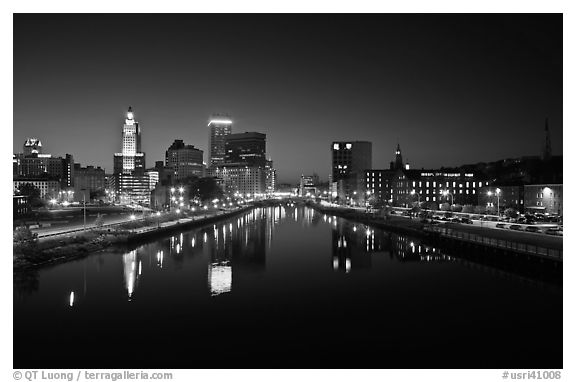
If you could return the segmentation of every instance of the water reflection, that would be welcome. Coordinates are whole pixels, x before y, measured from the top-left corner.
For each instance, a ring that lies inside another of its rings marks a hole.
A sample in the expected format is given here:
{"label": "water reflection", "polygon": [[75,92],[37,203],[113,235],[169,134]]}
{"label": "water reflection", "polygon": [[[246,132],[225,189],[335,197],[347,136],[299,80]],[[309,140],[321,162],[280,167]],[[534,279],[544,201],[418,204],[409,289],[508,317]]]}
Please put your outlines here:
{"label": "water reflection", "polygon": [[[194,343],[198,351],[181,359],[168,351],[153,357],[154,366],[218,366],[216,353],[238,362],[237,345],[251,341],[264,344],[262,353],[246,355],[247,363],[233,366],[251,366],[265,354],[274,354],[278,358],[303,357],[301,344],[311,339],[315,343],[304,356],[313,359],[320,354],[338,360],[338,349],[359,347],[361,332],[341,330],[342,322],[370,334],[370,342],[393,344],[390,352],[375,355],[375,367],[385,358],[400,354],[403,359],[415,349],[427,350],[430,343],[447,343],[467,354],[480,348],[475,340],[486,338],[491,342],[515,332],[516,339],[525,337],[525,327],[557,328],[562,316],[562,287],[544,288],[511,276],[516,269],[495,273],[493,266],[475,264],[486,257],[464,258],[469,249],[392,233],[306,208],[286,205],[253,210],[219,222],[177,233],[127,250],[111,249],[72,262],[39,269],[35,275],[14,277],[14,309],[15,359],[49,361],[52,365],[75,356],[76,365],[85,365],[86,360],[101,360],[100,354],[113,352],[107,359],[125,361],[127,356],[137,366],[167,341],[176,338],[183,343]],[[142,334],[128,352],[120,345],[126,328],[122,321],[127,317],[134,317],[132,331]],[[96,348],[93,341],[78,341],[78,334],[84,332],[104,345]],[[60,341],[65,353],[52,354],[49,346]],[[503,319],[491,325],[495,308]],[[555,332],[553,340],[561,345],[561,329]],[[229,353],[223,353],[222,343],[231,344]],[[462,335],[467,330],[478,333],[478,337]],[[548,343],[550,336],[547,328],[545,338],[538,345]],[[428,359],[428,352],[409,359]],[[503,325],[503,332],[493,332],[495,327]],[[497,356],[504,360],[510,350]],[[456,319],[462,312],[469,313],[462,319]],[[227,328],[207,332],[205,328]],[[38,317],[42,317],[44,325],[38,325]],[[516,353],[530,347],[519,346]],[[526,274],[526,280],[533,280],[532,274]],[[169,323],[158,328],[157,322]],[[40,351],[30,352],[30,346]]]}
{"label": "water reflection", "polygon": [[133,250],[123,255],[122,260],[123,264],[124,276],[124,282],[128,295],[129,300],[131,300],[138,280],[138,275],[136,271],[137,255],[137,250]]}
{"label": "water reflection", "polygon": [[372,255],[386,252],[401,262],[408,261],[454,261],[453,257],[440,253],[439,249],[413,238],[388,232],[370,227],[360,223],[356,223],[334,216],[323,215],[321,220],[332,228],[332,270],[348,273],[352,270],[363,269],[368,269],[372,267]]}
{"label": "water reflection", "polygon": [[368,228],[365,235],[361,235],[355,232],[357,229],[355,224],[347,221],[342,220],[338,225],[338,219],[334,217],[326,219],[332,228],[332,266],[334,271],[342,271],[348,274],[351,270],[366,269],[371,268],[372,264],[371,254],[375,249],[380,250],[381,246],[378,240],[375,241],[375,235]]}

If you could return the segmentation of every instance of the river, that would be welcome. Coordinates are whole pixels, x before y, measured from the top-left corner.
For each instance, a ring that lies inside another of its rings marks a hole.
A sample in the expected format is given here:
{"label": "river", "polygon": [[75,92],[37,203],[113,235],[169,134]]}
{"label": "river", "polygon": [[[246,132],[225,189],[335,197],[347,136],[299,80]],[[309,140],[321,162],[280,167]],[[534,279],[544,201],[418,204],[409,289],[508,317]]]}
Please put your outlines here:
{"label": "river", "polygon": [[459,253],[451,253],[407,236],[397,235],[315,211],[310,208],[285,206],[258,208],[209,226],[188,230],[135,247],[111,249],[74,261],[14,276],[14,368],[293,368],[562,368],[562,282],[473,261]]}

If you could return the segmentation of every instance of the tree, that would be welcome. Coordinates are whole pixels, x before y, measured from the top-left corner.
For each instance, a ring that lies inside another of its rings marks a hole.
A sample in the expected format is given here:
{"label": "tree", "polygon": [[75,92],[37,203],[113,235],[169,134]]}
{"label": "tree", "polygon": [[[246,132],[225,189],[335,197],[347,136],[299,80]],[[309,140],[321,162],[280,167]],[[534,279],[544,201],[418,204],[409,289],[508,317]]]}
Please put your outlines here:
{"label": "tree", "polygon": [[474,212],[477,214],[485,214],[486,212],[486,208],[483,206],[475,206],[474,208]]}
{"label": "tree", "polygon": [[32,207],[39,207],[44,204],[40,197],[40,190],[31,183],[23,183],[18,188],[18,194],[24,196],[28,196],[29,202]]}
{"label": "tree", "polygon": [[383,199],[379,198],[374,202],[373,207],[376,209],[381,209],[385,207],[386,205],[385,201]]}
{"label": "tree", "polygon": [[90,194],[90,200],[100,200],[105,198],[106,196],[105,190],[103,189],[96,189],[98,190],[91,191]]}
{"label": "tree", "polygon": [[474,211],[475,210],[473,205],[468,204],[463,206],[462,211],[464,213],[473,213]]}
{"label": "tree", "polygon": [[517,218],[518,216],[518,211],[512,208],[508,208],[504,211],[504,215],[509,218]]}
{"label": "tree", "polygon": [[450,211],[451,209],[451,207],[449,203],[442,203],[440,207],[441,211]]}
{"label": "tree", "polygon": [[95,226],[99,228],[103,226],[104,220],[102,215],[98,214],[94,222]]}
{"label": "tree", "polygon": [[462,205],[458,204],[453,204],[455,205],[451,206],[451,211],[456,212],[461,212],[463,208]]}
{"label": "tree", "polygon": [[29,248],[35,245],[37,241],[37,234],[32,232],[29,227],[23,225],[16,228],[13,233],[13,243],[18,246],[25,248]]}
{"label": "tree", "polygon": [[487,206],[486,209],[486,213],[489,214],[496,214],[497,208],[493,206]]}
{"label": "tree", "polygon": [[428,202],[423,202],[421,206],[424,210],[429,210],[436,211],[440,208],[439,207],[437,202],[426,201]]}
{"label": "tree", "polygon": [[189,194],[189,198],[192,199],[196,197],[203,201],[209,201],[215,199],[221,199],[223,196],[223,192],[219,185],[216,182],[214,178],[210,177],[200,178],[196,178],[190,177],[185,180],[184,184],[188,186]]}

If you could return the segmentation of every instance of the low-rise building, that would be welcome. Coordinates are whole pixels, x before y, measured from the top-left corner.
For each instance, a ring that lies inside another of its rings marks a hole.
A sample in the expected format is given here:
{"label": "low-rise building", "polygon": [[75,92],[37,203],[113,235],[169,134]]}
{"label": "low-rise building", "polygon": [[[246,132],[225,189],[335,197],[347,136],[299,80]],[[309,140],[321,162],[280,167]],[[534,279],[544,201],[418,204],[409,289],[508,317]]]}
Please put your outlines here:
{"label": "low-rise building", "polygon": [[30,208],[29,198],[26,196],[14,195],[13,198],[13,218],[16,219],[21,217],[26,216],[31,212],[31,206]]}
{"label": "low-rise building", "polygon": [[85,201],[87,202],[91,200],[91,194],[100,191],[103,197],[106,187],[107,187],[105,171],[101,168],[92,166],[83,167],[78,163],[74,165],[74,200],[78,202]]}
{"label": "low-rise building", "polygon": [[40,194],[40,198],[44,199],[51,198],[57,198],[58,194],[61,190],[60,185],[60,181],[58,180],[46,178],[25,178],[21,177],[13,180],[13,193],[17,194],[19,189],[22,185],[29,184],[37,188]]}
{"label": "low-rise building", "polygon": [[264,168],[230,164],[226,164],[212,169],[212,176],[220,179],[224,186],[224,192],[230,194],[236,194],[236,193],[253,196],[263,196],[266,192],[266,171]]}
{"label": "low-rise building", "polygon": [[478,197],[478,206],[493,207],[495,208],[499,206],[501,211],[507,208],[512,208],[520,212],[524,212],[524,185],[493,185],[484,187],[479,190]]}
{"label": "low-rise building", "polygon": [[533,184],[524,186],[524,206],[526,212],[537,212],[562,215],[563,213],[563,184]]}

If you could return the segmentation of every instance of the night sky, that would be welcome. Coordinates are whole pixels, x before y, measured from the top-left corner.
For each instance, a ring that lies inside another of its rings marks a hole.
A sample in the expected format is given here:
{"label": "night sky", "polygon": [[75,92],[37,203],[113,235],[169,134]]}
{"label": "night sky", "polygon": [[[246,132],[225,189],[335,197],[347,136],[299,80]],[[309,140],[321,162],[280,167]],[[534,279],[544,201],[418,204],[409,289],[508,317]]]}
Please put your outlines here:
{"label": "night sky", "polygon": [[41,138],[45,152],[60,155],[70,152],[81,165],[99,165],[112,172],[113,153],[121,151],[121,130],[126,109],[131,105],[142,129],[142,141],[148,168],[164,158],[165,149],[177,138],[204,150],[204,161],[208,161],[208,117],[213,113],[228,113],[234,120],[233,132],[256,131],[267,134],[267,155],[273,160],[280,182],[296,182],[300,174],[316,172],[325,181],[330,171],[330,143],[334,140],[367,140],[373,143],[373,168],[388,168],[398,141],[411,168],[451,166],[541,153],[544,137],[544,119],[549,117],[554,155],[562,155],[562,15],[387,15],[383,14],[301,15],[204,14],[192,15],[21,15],[14,15],[14,152],[21,152],[25,137]]}

